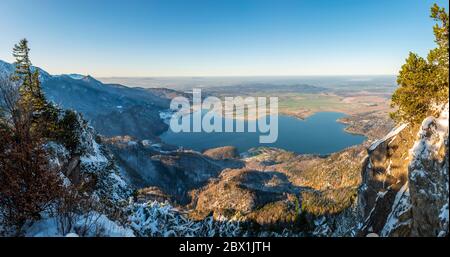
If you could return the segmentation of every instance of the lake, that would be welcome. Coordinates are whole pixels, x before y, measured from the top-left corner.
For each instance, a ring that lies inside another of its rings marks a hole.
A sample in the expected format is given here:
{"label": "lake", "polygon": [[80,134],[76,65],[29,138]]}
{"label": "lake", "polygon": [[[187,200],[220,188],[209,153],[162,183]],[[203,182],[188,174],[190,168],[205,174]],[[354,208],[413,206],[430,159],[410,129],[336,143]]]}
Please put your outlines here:
{"label": "lake", "polygon": [[[233,146],[237,147],[240,153],[244,152],[254,147],[264,146],[280,148],[300,154],[327,154],[339,151],[350,146],[360,144],[366,139],[364,136],[351,134],[344,131],[345,125],[336,121],[345,114],[333,112],[320,112],[311,116],[304,120],[284,115],[279,115],[278,139],[276,142],[268,144],[260,144],[259,141],[260,132],[244,132],[236,133],[214,132],[210,133],[204,132],[198,132],[194,133],[182,132],[176,133],[170,130],[161,135],[161,139],[166,143],[179,146],[190,149],[201,151],[211,148],[226,146]],[[246,120],[245,127],[248,125]],[[223,125],[225,119],[223,118]]]}

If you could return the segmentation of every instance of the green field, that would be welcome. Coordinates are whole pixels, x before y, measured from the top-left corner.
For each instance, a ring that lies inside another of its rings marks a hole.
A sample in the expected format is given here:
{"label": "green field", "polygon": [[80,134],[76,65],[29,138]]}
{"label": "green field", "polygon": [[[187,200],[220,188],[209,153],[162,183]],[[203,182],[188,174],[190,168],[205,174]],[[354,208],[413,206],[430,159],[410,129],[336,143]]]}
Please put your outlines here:
{"label": "green field", "polygon": [[332,95],[314,94],[292,94],[286,95],[279,96],[279,106],[280,110],[290,110],[307,109],[311,110],[320,109],[332,109],[342,107],[343,103],[340,101],[340,97]]}

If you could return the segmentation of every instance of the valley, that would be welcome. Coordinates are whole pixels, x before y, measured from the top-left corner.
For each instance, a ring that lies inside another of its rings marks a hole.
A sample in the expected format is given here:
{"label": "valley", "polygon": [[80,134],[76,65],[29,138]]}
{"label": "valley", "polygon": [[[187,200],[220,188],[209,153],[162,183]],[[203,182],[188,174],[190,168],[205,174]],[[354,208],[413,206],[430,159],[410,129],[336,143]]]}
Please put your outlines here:
{"label": "valley", "polygon": [[[171,132],[167,122],[171,114],[168,110],[171,99],[178,96],[191,97],[189,90],[124,86],[116,83],[104,83],[90,76],[60,75],[54,76],[42,71],[41,82],[47,98],[59,106],[73,109],[80,113],[99,134],[93,141],[103,146],[123,182],[133,193],[134,205],[127,207],[138,210],[153,208],[157,212],[169,207],[172,217],[164,227],[159,227],[163,231],[187,219],[191,220],[184,229],[174,233],[191,233],[204,226],[205,222],[214,221],[215,226],[224,227],[223,235],[283,236],[356,236],[367,221],[362,220],[370,205],[375,205],[372,194],[361,188],[365,184],[384,194],[385,187],[367,180],[365,173],[369,168],[367,160],[378,141],[396,126],[389,116],[389,94],[380,92],[390,91],[395,86],[384,79],[372,78],[375,82],[345,79],[349,83],[327,81],[324,87],[305,84],[282,85],[264,84],[229,85],[225,87],[203,87],[206,96],[215,96],[221,98],[238,94],[245,96],[278,96],[280,110],[279,137],[276,144],[262,145],[257,142],[258,133],[198,133],[185,135]],[[166,235],[139,223],[142,217],[129,216],[135,227],[133,231],[139,235]],[[67,167],[83,167],[83,161],[77,156],[60,162],[67,162]],[[387,221],[380,221],[376,228],[378,233],[388,233],[381,231]],[[358,210],[361,201],[368,201],[361,214]],[[12,70],[11,65],[3,62],[4,70]],[[310,79],[307,83],[321,85],[320,80],[315,81]],[[400,186],[394,186],[391,195],[400,190]],[[209,232],[216,231],[217,227],[208,227]],[[247,118],[245,124],[256,120]]]}
{"label": "valley", "polygon": [[[111,149],[121,169],[121,173],[125,180],[137,189],[136,196],[139,202],[157,201],[162,202],[167,201],[186,213],[188,217],[199,222],[212,217],[216,220],[233,220],[248,223],[251,229],[245,231],[269,231],[280,233],[319,235],[324,232],[319,231],[316,219],[323,217],[333,220],[336,225],[330,229],[336,235],[351,235],[351,229],[356,223],[344,224],[350,208],[355,205],[361,179],[360,175],[367,148],[371,141],[387,134],[395,125],[388,119],[389,95],[379,92],[393,89],[394,85],[382,80],[370,86],[365,81],[358,85],[350,78],[345,79],[351,85],[343,85],[340,77],[341,82],[335,84],[327,80],[327,88],[307,85],[284,85],[262,84],[235,86],[213,86],[201,88],[206,95],[222,98],[237,94],[245,96],[280,96],[280,112],[289,123],[280,123],[280,143],[274,147],[261,147],[251,141],[257,134],[245,133],[236,138],[223,137],[218,133],[201,133],[182,135],[168,131],[159,133],[156,137],[145,138],[131,134],[104,138],[103,142]],[[188,94],[192,88],[188,87],[172,87],[173,96]],[[317,114],[329,116],[327,121],[313,117]],[[340,138],[344,144],[333,146],[332,142]],[[306,143],[313,148],[297,148]],[[343,130],[360,136],[353,138]],[[329,150],[320,150],[321,143]],[[139,84],[140,88],[147,88],[148,85]],[[121,114],[116,112],[118,122]],[[148,88],[149,92],[154,92],[154,88]],[[291,151],[284,149],[292,145]],[[303,124],[299,128],[296,123]]]}
{"label": "valley", "polygon": [[[177,240],[139,240],[144,246],[121,247],[116,240],[110,245],[94,242],[102,256],[107,249],[133,256],[132,251],[203,254],[274,253],[284,250],[302,254],[309,246],[312,250],[364,254],[353,247],[360,244],[348,239],[349,247],[339,241],[304,240],[308,237],[449,237],[449,25],[448,0],[368,1],[223,1],[148,0],[122,1],[54,1],[0,0],[0,77],[0,240],[4,237],[191,237]],[[84,247],[64,245],[72,239],[51,241],[48,248],[39,240],[35,248],[28,239],[11,252],[26,249],[62,255],[69,249],[87,253]],[[409,244],[391,244],[399,254],[414,252],[425,244]],[[260,243],[274,246],[266,252],[257,247]],[[297,237],[301,240],[265,238],[256,237]],[[386,243],[367,242],[385,249]],[[224,237],[212,240],[192,237]],[[219,248],[229,242],[230,251]]]}

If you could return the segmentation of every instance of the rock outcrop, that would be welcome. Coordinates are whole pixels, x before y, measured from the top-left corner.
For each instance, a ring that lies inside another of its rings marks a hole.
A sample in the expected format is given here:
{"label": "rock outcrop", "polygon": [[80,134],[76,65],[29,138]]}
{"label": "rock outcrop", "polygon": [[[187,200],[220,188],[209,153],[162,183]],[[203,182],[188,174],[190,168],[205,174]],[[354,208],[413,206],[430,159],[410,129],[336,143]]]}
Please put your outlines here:
{"label": "rock outcrop", "polygon": [[411,152],[412,158],[409,168],[409,186],[411,202],[411,214],[412,218],[411,233],[412,236],[448,236],[449,226],[449,149],[448,137],[449,109],[448,103],[438,118],[430,117],[424,120],[418,134],[418,138]]}
{"label": "rock outcrop", "polygon": [[63,177],[65,185],[74,185],[78,187],[83,186],[91,196],[91,198],[98,202],[105,215],[114,218],[124,218],[117,216],[124,204],[126,203],[131,192],[129,185],[121,177],[119,169],[111,152],[104,146],[94,130],[79,114],[77,120],[78,125],[75,133],[78,142],[76,150],[72,152],[68,151],[63,145],[50,141],[45,145],[51,165],[61,171],[61,176]]}
{"label": "rock outcrop", "polygon": [[376,141],[369,147],[367,156],[362,172],[363,181],[359,189],[358,204],[361,216],[359,235],[364,236],[370,233],[375,233],[382,236],[443,236],[448,235],[448,202],[449,196],[448,179],[449,175],[448,164],[448,104],[440,108],[436,117],[427,117],[419,127],[406,124],[400,125],[382,139]]}

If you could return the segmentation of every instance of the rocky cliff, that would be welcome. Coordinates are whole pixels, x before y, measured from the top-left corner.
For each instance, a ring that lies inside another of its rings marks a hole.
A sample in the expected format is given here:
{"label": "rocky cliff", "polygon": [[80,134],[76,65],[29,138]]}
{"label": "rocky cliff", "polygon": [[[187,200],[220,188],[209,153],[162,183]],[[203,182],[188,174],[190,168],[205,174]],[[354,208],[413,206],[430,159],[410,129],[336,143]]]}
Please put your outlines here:
{"label": "rocky cliff", "polygon": [[[81,116],[77,115],[77,127],[74,133],[78,142],[75,151],[70,151],[61,144],[53,141],[48,141],[44,146],[49,159],[49,165],[59,171],[65,187],[69,190],[73,188],[79,188],[87,201],[82,210],[76,209],[72,210],[69,204],[63,214],[53,208],[47,213],[41,213],[41,219],[26,224],[23,230],[25,236],[62,236],[73,233],[83,236],[128,236],[133,235],[132,230],[120,226],[128,220],[123,209],[128,205],[128,199],[132,192],[129,185],[121,177],[119,168],[111,152],[102,144],[100,139],[94,130]],[[67,203],[78,207],[79,202],[73,203],[66,199]]]}
{"label": "rocky cliff", "polygon": [[364,162],[362,173],[362,183],[359,189],[358,200],[358,206],[361,216],[361,221],[359,225],[359,235],[364,236],[370,233],[375,233],[381,236],[447,236],[449,231],[448,222],[449,181],[448,154],[448,118],[449,112],[448,103],[443,106],[437,107],[436,115],[425,118],[420,126],[413,126],[409,124],[403,124],[397,127],[382,139],[375,141],[368,149],[368,155]]}

